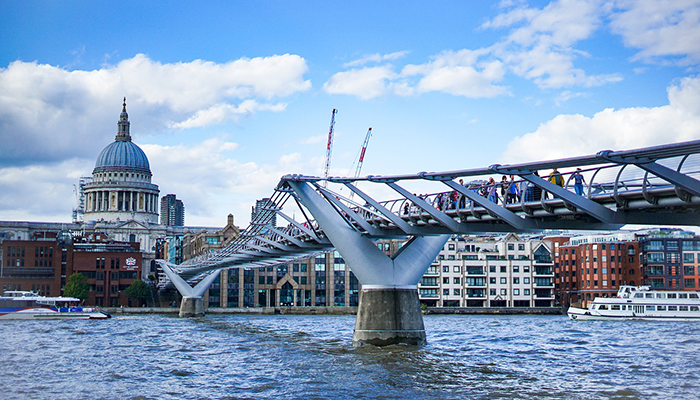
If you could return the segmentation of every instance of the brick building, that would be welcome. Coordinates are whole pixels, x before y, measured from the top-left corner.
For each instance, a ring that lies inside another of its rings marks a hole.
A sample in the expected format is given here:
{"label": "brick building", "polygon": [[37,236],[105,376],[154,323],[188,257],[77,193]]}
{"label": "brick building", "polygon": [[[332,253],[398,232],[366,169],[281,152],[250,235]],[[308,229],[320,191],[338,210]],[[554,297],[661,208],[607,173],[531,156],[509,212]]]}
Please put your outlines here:
{"label": "brick building", "polygon": [[68,249],[70,240],[66,241],[63,236],[54,232],[34,232],[30,240],[6,240],[0,239],[0,286],[3,291],[16,290],[22,290],[33,291],[45,296],[59,296],[65,281],[67,267],[70,262]]}
{"label": "brick building", "polygon": [[86,303],[91,305],[104,306],[138,306],[126,296],[125,291],[135,280],[142,279],[143,259],[139,247],[139,243],[134,242],[130,243],[110,241],[100,234],[90,238],[79,238],[74,241],[72,248],[72,262],[71,273],[78,272],[87,277],[90,290]]}

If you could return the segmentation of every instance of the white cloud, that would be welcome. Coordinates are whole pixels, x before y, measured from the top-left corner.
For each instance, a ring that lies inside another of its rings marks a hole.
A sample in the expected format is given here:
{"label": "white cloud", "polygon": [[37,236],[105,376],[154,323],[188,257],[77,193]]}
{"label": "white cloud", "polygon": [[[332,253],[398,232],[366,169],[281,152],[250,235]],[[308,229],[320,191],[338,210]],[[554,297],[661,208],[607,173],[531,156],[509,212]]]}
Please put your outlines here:
{"label": "white cloud", "polygon": [[378,63],[385,61],[389,61],[398,59],[403,57],[410,53],[409,51],[398,51],[393,53],[385,54],[381,54],[377,53],[369,55],[366,55],[359,59],[344,64],[343,66],[347,68],[350,67],[356,67],[364,65],[371,62]]}
{"label": "white cloud", "polygon": [[250,208],[256,199],[271,195],[281,176],[293,171],[306,171],[317,166],[295,153],[281,156],[276,163],[266,164],[251,162],[240,163],[232,152],[239,146],[222,138],[211,138],[195,145],[179,145],[173,146],[145,145],[141,146],[149,158],[153,173],[153,182],[160,185],[161,193],[176,193],[179,199],[183,200],[187,211],[187,224],[212,224],[221,225],[224,221],[216,222],[229,213],[234,213],[238,224],[245,224],[249,218]]}
{"label": "white cloud", "polygon": [[55,164],[0,168],[0,208],[3,220],[62,222],[70,222],[72,209],[78,206],[73,189],[80,176],[86,175],[94,166],[94,161],[90,161],[75,159],[70,159]]}
{"label": "white cloud", "polygon": [[670,1],[646,0],[622,0],[615,3],[619,10],[611,15],[611,27],[613,32],[622,36],[625,44],[630,47],[642,49],[635,55],[634,59],[650,62],[659,61],[660,57],[675,56],[681,65],[696,64],[700,61],[700,0],[674,0]]}
{"label": "white cloud", "polygon": [[554,101],[557,106],[560,106],[564,103],[573,98],[584,97],[588,95],[587,93],[579,92],[563,91],[556,97]]}
{"label": "white cloud", "polygon": [[327,140],[328,134],[321,134],[319,135],[312,136],[301,140],[300,143],[305,144],[316,144],[325,142]]}
{"label": "white cloud", "polygon": [[365,100],[385,95],[390,93],[390,82],[398,76],[393,72],[391,66],[386,65],[377,67],[368,67],[340,72],[334,75],[324,84],[323,88],[327,93],[334,94],[344,94],[353,95]]}
{"label": "white cloud", "polygon": [[614,73],[590,76],[581,68],[576,68],[574,62],[578,57],[589,57],[588,53],[578,50],[574,47],[578,42],[590,38],[603,22],[603,18],[610,10],[610,3],[605,3],[599,0],[563,0],[550,3],[542,9],[529,8],[521,6],[501,14],[483,24],[481,28],[512,28],[505,39],[491,47],[493,54],[504,62],[516,75],[532,80],[541,88],[558,88],[572,86],[597,86],[622,80],[619,74]]}
{"label": "white cloud", "polygon": [[337,73],[324,84],[324,90],[329,93],[354,95],[364,100],[392,94],[400,96],[406,96],[435,91],[473,98],[492,97],[508,93],[507,88],[493,84],[503,79],[505,71],[500,61],[496,60],[479,61],[480,57],[487,54],[487,50],[465,50],[455,51],[446,51],[432,58],[429,62],[422,64],[412,64],[404,66],[400,73],[396,73],[392,65],[354,69]]}
{"label": "white cloud", "polygon": [[191,117],[184,121],[172,124],[171,127],[175,129],[183,129],[197,127],[203,127],[215,124],[219,124],[229,121],[238,121],[239,115],[248,115],[260,111],[271,111],[278,112],[282,111],[286,108],[286,104],[261,104],[254,100],[246,100],[237,105],[223,103],[215,104],[207,109],[198,111]]}
{"label": "white cloud", "polygon": [[597,113],[591,117],[580,115],[560,115],[540,125],[536,131],[516,138],[509,143],[501,158],[501,163],[509,163],[570,157],[591,154],[604,149],[622,150],[697,139],[700,135],[700,77],[683,78],[679,83],[668,88],[669,104],[664,106],[628,108],[616,110],[606,109]]}
{"label": "white cloud", "polygon": [[463,50],[456,52],[445,52],[435,57],[428,63],[420,65],[407,65],[402,72],[402,77],[418,75],[422,76],[415,87],[416,92],[425,92],[438,91],[454,95],[476,98],[492,97],[508,93],[507,88],[493,84],[502,80],[505,73],[502,63],[497,60],[478,62],[479,56],[486,54],[484,50],[475,51],[467,50]]}
{"label": "white cloud", "polygon": [[186,128],[235,120],[236,116],[261,111],[281,111],[285,104],[270,102],[273,98],[284,97],[309,89],[311,84],[302,78],[307,70],[306,60],[296,55],[284,55],[235,60],[225,63],[217,63],[200,60],[167,64],[156,62],[141,53],[117,64],[90,71],[72,71],[50,65],[17,61],[0,70],[0,139],[3,145],[0,155],[0,165],[27,164],[34,161],[55,162],[70,157],[91,154],[95,148],[100,148],[111,139],[100,132],[102,126],[115,126],[123,96],[127,96],[132,119],[138,114],[138,128],[131,131],[137,138],[141,131],[152,132],[171,127]]}

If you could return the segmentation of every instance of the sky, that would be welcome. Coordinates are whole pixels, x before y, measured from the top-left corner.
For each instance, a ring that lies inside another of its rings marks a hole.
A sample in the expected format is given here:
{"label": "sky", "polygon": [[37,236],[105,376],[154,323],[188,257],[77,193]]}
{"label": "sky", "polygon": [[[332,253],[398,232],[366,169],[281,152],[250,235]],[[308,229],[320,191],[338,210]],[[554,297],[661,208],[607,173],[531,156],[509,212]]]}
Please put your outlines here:
{"label": "sky", "polygon": [[99,152],[114,140],[123,97],[127,97],[132,139],[145,151],[161,195],[173,193],[186,204],[186,225],[221,227],[231,212],[237,225],[246,227],[254,200],[270,196],[282,175],[294,173],[322,176],[331,111],[337,109],[330,176],[351,176],[367,129],[373,128],[361,175],[381,175],[464,169],[590,154],[606,149],[620,150],[700,139],[700,0],[638,1],[565,0],[559,1],[304,1],[18,1],[0,0],[0,201],[0,220],[69,222],[77,201],[74,188],[81,176],[90,176]]}

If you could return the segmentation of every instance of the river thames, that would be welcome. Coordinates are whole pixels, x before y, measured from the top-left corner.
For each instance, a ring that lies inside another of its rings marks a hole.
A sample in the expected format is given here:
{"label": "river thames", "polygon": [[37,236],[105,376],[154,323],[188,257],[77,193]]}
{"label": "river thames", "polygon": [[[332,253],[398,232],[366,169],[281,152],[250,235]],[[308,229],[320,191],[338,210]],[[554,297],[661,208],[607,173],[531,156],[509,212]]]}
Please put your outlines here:
{"label": "river thames", "polygon": [[211,315],[193,320],[159,315],[118,316],[105,321],[0,321],[3,399],[382,399],[651,399],[699,398],[700,386],[700,326],[693,322],[571,321],[564,316],[424,316],[429,344],[421,348],[402,346],[352,348],[353,315],[340,316],[258,315]]}

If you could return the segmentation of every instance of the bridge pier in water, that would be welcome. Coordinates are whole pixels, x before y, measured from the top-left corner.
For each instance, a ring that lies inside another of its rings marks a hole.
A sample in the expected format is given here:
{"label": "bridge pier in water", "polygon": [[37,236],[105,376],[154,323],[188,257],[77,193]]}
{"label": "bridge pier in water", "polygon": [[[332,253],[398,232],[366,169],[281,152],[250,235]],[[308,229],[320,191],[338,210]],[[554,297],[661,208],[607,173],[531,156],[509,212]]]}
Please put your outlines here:
{"label": "bridge pier in water", "polygon": [[381,346],[395,344],[421,345],[426,342],[426,338],[417,288],[417,284],[429,266],[444,246],[450,235],[423,236],[414,236],[391,258],[378,249],[374,242],[351,227],[343,217],[309,183],[290,181],[291,185],[304,205],[314,216],[325,234],[341,255],[362,285],[353,337],[353,345],[358,346],[369,344]]}
{"label": "bridge pier in water", "polygon": [[357,347],[366,344],[381,346],[395,344],[422,345],[426,343],[426,337],[417,289],[361,289],[359,303],[352,343]]}
{"label": "bridge pier in water", "polygon": [[180,305],[179,316],[180,318],[195,317],[201,317],[205,315],[204,309],[203,298],[201,297],[183,297]]}

